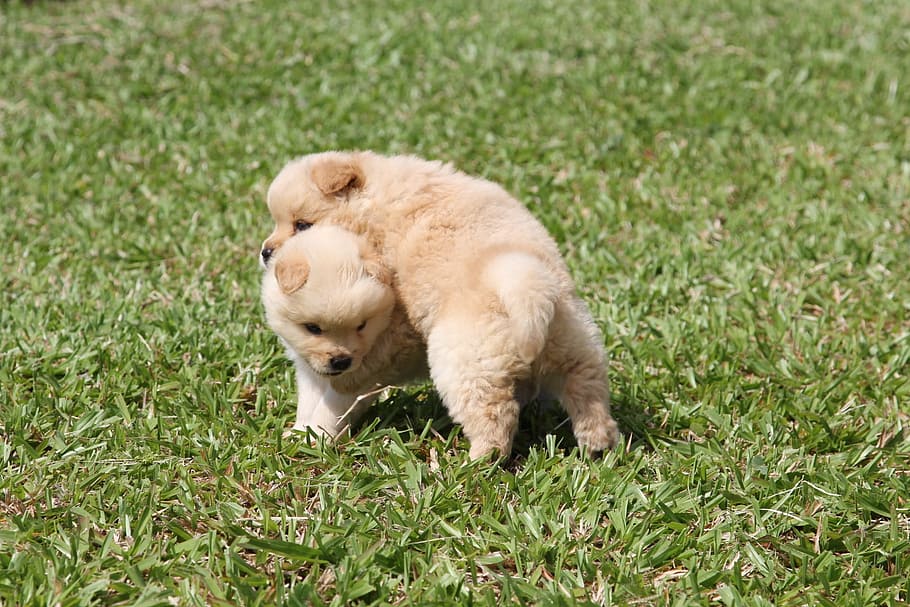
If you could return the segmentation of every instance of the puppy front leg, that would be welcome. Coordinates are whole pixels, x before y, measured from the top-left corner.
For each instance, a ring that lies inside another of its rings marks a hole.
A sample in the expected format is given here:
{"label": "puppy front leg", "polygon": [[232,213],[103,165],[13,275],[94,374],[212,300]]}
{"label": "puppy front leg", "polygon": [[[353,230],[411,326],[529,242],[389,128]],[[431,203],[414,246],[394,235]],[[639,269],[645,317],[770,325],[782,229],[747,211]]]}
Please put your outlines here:
{"label": "puppy front leg", "polygon": [[299,362],[295,365],[298,394],[298,400],[295,423],[292,430],[303,431],[311,429],[318,434],[323,434],[334,439],[353,422],[352,416],[357,412],[355,407],[356,395],[341,394],[335,391],[327,378],[317,375],[304,363]]}

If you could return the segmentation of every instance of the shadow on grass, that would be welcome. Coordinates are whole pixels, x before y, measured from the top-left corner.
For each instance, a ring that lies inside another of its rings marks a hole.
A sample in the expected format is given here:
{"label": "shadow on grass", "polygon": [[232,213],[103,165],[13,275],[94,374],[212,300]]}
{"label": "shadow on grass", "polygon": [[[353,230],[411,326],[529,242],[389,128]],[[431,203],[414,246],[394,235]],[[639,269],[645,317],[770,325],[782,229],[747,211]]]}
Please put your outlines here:
{"label": "shadow on grass", "polygon": [[[395,391],[369,409],[354,431],[375,423],[377,428],[385,428],[417,434],[430,422],[431,431],[442,438],[450,435],[455,424],[449,416],[437,392],[429,385]],[[578,445],[573,434],[571,420],[556,400],[535,400],[522,408],[510,463],[520,462],[527,458],[532,448],[545,446],[548,434],[556,436],[556,446],[568,452]],[[652,448],[656,436],[651,436],[651,429],[657,426],[656,422],[648,412],[630,402],[620,393],[612,395],[612,411],[623,435],[622,440],[634,447]]]}

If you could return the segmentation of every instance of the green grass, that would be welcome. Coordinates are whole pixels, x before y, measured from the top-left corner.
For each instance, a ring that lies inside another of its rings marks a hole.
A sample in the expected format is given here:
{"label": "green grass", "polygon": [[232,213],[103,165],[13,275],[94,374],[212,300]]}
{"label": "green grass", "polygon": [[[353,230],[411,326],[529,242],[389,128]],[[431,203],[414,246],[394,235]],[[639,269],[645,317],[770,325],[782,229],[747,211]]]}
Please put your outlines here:
{"label": "green grass", "polygon": [[[602,1],[415,2],[87,2],[0,3],[0,550],[0,605],[343,605],[347,604],[900,605],[910,602],[910,120],[910,11],[904,2]],[[393,393],[349,442],[312,446],[281,434],[293,419],[293,373],[261,316],[256,249],[271,227],[263,200],[268,181],[294,155],[331,148],[364,148],[437,157],[500,182],[521,198],[555,235],[606,337],[617,416],[627,440],[624,447],[595,462],[578,456],[562,413],[536,408],[526,413],[516,456],[500,468],[468,462],[464,440],[428,387]]]}

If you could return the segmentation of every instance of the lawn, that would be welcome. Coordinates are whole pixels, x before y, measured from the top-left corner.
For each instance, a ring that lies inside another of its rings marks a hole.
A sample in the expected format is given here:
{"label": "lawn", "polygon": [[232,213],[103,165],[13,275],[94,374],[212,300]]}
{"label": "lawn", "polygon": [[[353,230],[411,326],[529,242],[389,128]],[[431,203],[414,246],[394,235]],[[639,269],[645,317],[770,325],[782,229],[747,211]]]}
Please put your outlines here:
{"label": "lawn", "polygon": [[[904,605],[910,602],[910,11],[906,2],[841,0],[588,2],[584,0],[223,2],[34,1],[0,3],[0,604],[5,605],[668,605]],[[294,155],[332,148],[365,148],[437,158],[501,183],[524,202],[555,236],[604,334],[622,447],[598,460],[578,455],[564,413],[538,405],[525,410],[516,455],[500,466],[469,462],[465,441],[429,385],[391,391],[353,437],[333,446],[282,435],[294,416],[293,371],[263,320],[256,253],[271,228],[263,198],[270,179]]]}

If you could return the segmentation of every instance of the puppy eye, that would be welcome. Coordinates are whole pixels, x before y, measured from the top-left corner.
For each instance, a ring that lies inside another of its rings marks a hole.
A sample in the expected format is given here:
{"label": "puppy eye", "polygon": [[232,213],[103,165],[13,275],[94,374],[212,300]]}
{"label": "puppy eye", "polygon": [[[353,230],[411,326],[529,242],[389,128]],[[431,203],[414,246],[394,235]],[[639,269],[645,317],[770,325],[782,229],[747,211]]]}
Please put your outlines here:
{"label": "puppy eye", "polygon": [[309,222],[302,220],[296,220],[294,223],[294,229],[295,233],[300,232],[306,230],[312,226],[313,224]]}
{"label": "puppy eye", "polygon": [[361,331],[366,327],[367,322],[365,319],[356,329],[356,331],[360,332]]}
{"label": "puppy eye", "polygon": [[322,329],[316,324],[312,323],[306,323],[302,326],[310,333],[314,335],[319,335],[322,333]]}

